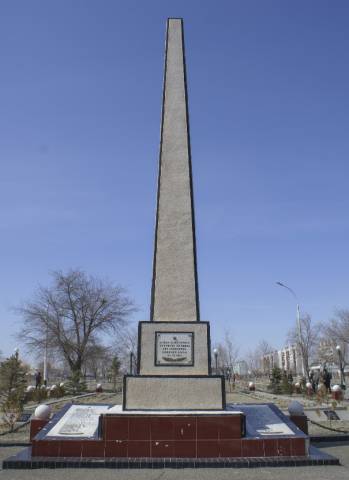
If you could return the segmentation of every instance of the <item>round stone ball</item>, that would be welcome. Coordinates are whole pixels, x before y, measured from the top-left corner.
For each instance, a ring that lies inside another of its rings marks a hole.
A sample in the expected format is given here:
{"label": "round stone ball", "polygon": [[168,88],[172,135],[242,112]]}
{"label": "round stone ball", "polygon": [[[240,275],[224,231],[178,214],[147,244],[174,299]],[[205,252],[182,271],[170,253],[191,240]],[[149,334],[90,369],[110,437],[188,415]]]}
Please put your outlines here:
{"label": "round stone ball", "polygon": [[302,404],[298,401],[294,400],[293,402],[292,400],[288,406],[288,410],[290,415],[303,415],[304,413],[304,408]]}
{"label": "round stone ball", "polygon": [[96,390],[102,390],[102,384],[100,383],[99,382],[96,386]]}
{"label": "round stone ball", "polygon": [[65,384],[63,383],[65,382],[62,382],[58,385],[62,388],[63,388]]}
{"label": "round stone ball", "polygon": [[26,392],[30,393],[28,392],[31,392],[35,391],[35,386],[31,385],[29,385],[28,387],[27,385]]}
{"label": "round stone ball", "polygon": [[42,384],[40,388],[43,390],[47,389],[46,388],[46,385],[43,384],[43,386]]}
{"label": "round stone ball", "polygon": [[339,385],[335,385],[330,389],[334,392],[340,392],[341,390],[341,386]]}
{"label": "round stone ball", "polygon": [[312,384],[309,382],[306,383],[306,388],[308,389],[312,389]]}
{"label": "round stone ball", "polygon": [[57,386],[55,384],[51,386],[50,389],[52,391],[56,390]]}
{"label": "round stone ball", "polygon": [[37,407],[34,412],[34,417],[41,420],[47,420],[50,416],[51,412],[51,408],[49,405],[43,404]]}
{"label": "round stone ball", "polygon": [[300,388],[300,383],[298,382],[296,382],[295,385],[296,388]]}

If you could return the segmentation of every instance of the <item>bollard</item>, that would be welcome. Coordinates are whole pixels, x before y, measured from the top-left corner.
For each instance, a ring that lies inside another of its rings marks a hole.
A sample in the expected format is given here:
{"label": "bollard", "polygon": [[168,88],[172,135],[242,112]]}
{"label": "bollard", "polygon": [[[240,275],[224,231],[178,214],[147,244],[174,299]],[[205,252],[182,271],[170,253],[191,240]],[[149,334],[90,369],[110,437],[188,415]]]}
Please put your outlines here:
{"label": "bollard", "polygon": [[334,385],[331,389],[332,397],[334,400],[339,401],[343,400],[343,392],[340,386],[341,385]]}
{"label": "bollard", "polygon": [[304,413],[304,409],[303,405],[299,402],[295,400],[291,401],[288,407],[289,415],[290,420],[302,431],[306,434],[308,434],[308,421],[307,417]]}

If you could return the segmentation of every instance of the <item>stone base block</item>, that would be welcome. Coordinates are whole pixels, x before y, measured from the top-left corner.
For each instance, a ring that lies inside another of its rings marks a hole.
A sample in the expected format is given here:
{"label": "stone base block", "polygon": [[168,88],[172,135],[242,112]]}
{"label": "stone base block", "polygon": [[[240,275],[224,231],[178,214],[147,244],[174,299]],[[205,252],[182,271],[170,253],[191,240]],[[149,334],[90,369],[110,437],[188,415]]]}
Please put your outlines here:
{"label": "stone base block", "polygon": [[[139,322],[138,339],[138,375],[155,375],[159,376],[176,375],[185,376],[210,375],[211,371],[210,334],[210,329],[209,322],[147,322]],[[165,334],[171,332],[174,336],[178,333],[189,333],[192,337],[192,364],[188,365],[175,362],[169,365],[164,361],[155,361],[159,355],[156,341],[157,335]]]}
{"label": "stone base block", "polygon": [[225,382],[223,376],[189,376],[185,377],[171,376],[147,376],[124,376],[123,403],[123,410],[130,410],[221,410],[225,409]]}

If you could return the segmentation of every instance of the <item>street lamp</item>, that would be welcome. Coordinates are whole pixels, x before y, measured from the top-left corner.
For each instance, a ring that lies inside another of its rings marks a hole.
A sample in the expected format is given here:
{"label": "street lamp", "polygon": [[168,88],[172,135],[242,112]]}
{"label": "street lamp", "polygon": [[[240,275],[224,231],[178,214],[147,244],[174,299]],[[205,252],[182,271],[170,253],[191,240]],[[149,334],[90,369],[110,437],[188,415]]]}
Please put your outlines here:
{"label": "street lamp", "polygon": [[345,381],[343,364],[341,348],[339,344],[338,346],[337,344],[336,349],[339,359],[339,364],[341,383],[341,388],[344,390],[346,388]]}
{"label": "street lamp", "polygon": [[213,351],[215,358],[215,372],[217,376],[218,368],[218,351],[216,347]]}
{"label": "street lamp", "polygon": [[300,315],[300,311],[299,302],[296,294],[295,293],[291,288],[284,284],[278,281],[279,282],[276,282],[277,285],[287,289],[292,295],[296,301],[296,317],[298,334],[298,338],[300,346],[300,350],[302,363],[302,375],[305,376],[305,369],[303,353],[302,345],[303,347],[302,336],[301,328]]}
{"label": "street lamp", "polygon": [[133,375],[133,362],[134,354],[132,350],[130,350],[130,375]]}
{"label": "street lamp", "polygon": [[47,322],[46,327],[45,345],[44,352],[43,373],[43,380],[45,387],[47,384],[47,379],[48,381],[47,375],[48,351],[48,324]]}

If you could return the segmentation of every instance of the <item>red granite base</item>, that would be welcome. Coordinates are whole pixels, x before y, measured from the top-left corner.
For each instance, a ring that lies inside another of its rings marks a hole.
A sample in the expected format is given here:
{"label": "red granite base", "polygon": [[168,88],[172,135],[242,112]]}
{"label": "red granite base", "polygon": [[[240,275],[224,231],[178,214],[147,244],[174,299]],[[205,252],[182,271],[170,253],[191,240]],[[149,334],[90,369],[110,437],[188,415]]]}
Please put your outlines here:
{"label": "red granite base", "polygon": [[46,419],[44,420],[40,419],[32,418],[30,422],[30,442],[48,422],[50,420]]}
{"label": "red granite base", "polygon": [[170,415],[106,414],[101,416],[100,429],[98,438],[93,439],[61,438],[53,437],[35,438],[32,443],[32,457],[57,457],[148,458],[191,458],[252,457],[303,456],[307,455],[307,443],[305,438],[243,438],[245,434],[245,415],[236,413],[232,415],[223,414],[208,415],[182,414]]}
{"label": "red granite base", "polygon": [[308,435],[308,419],[306,415],[290,415],[290,419],[301,431],[307,435]]}

